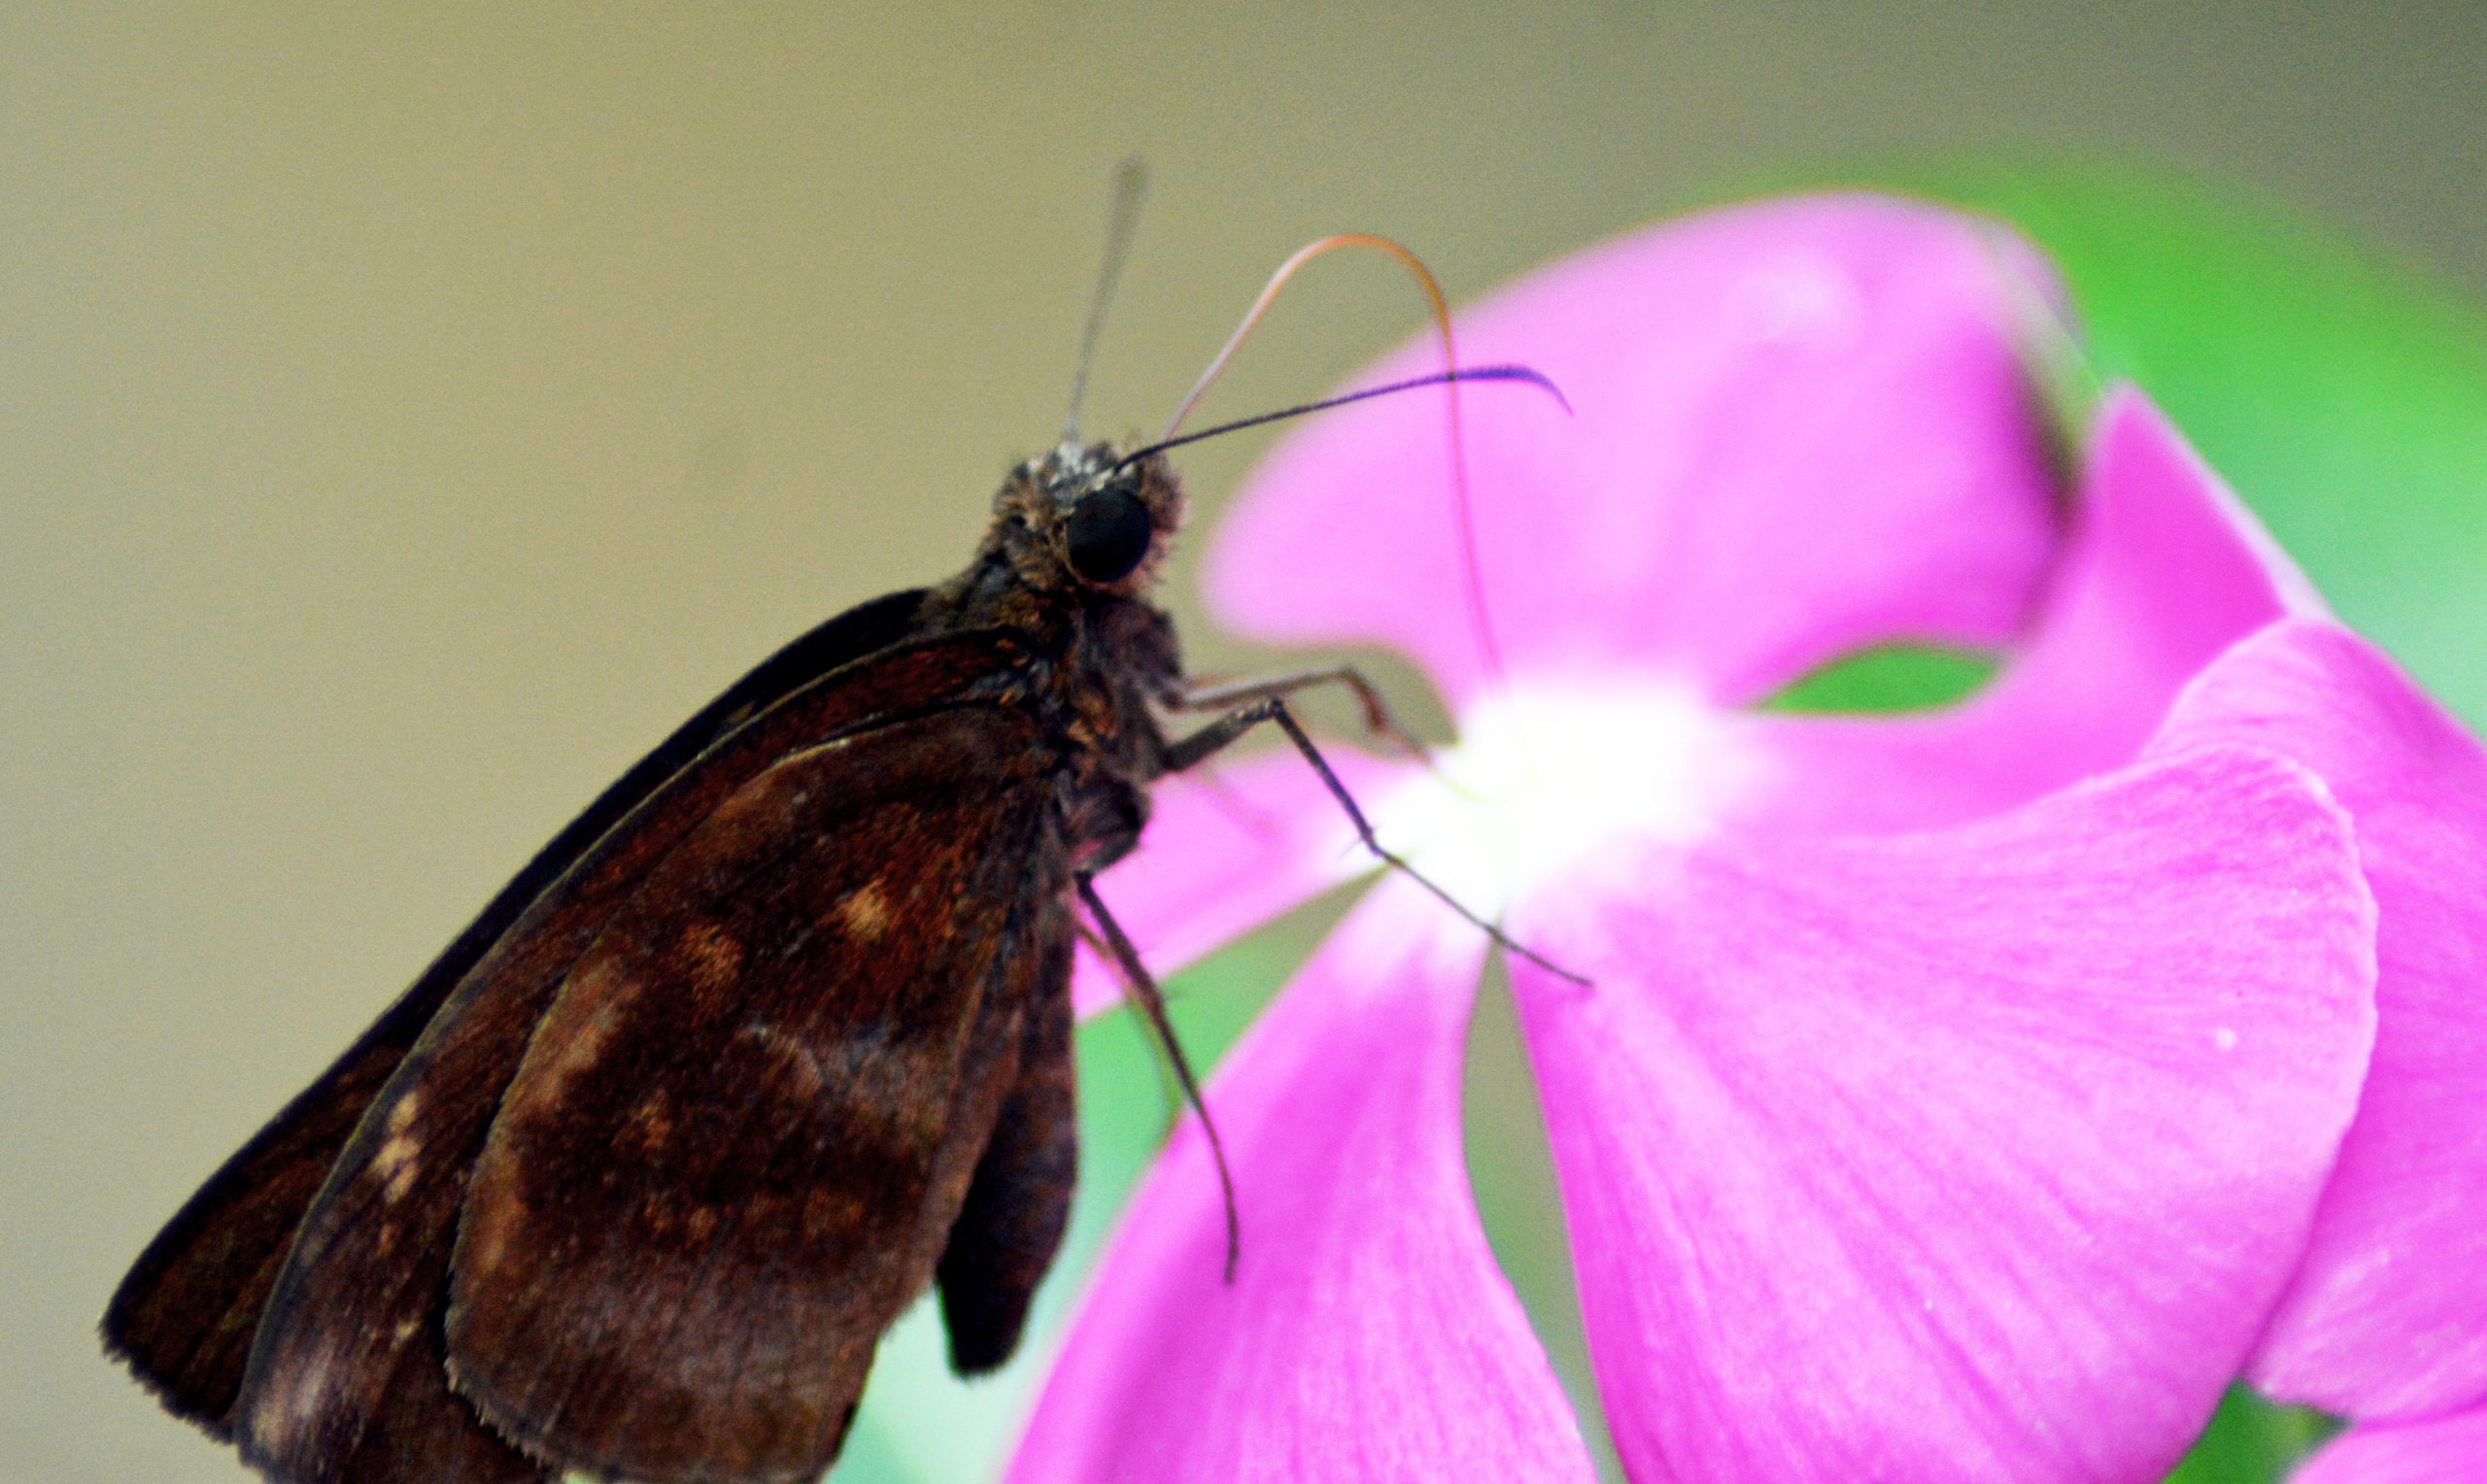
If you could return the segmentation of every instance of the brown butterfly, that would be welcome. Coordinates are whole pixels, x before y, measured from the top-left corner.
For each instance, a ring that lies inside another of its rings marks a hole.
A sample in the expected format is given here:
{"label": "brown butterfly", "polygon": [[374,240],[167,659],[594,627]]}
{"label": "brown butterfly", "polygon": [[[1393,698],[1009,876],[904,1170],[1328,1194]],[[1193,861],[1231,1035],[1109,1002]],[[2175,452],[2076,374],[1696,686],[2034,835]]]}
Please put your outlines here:
{"label": "brown butterfly", "polygon": [[[913,1299],[937,1283],[955,1368],[972,1375],[1007,1360],[1063,1232],[1076,1166],[1070,974],[1081,907],[1199,1101],[1152,982],[1089,883],[1138,842],[1154,779],[1194,766],[1263,721],[1277,724],[1330,777],[1282,697],[1310,683],[1347,683],[1388,730],[1368,687],[1344,668],[1204,691],[1186,686],[1170,619],[1146,600],[1185,510],[1166,449],[1239,426],[1442,380],[1544,380],[1499,366],[1417,379],[1127,452],[1073,438],[1010,473],[974,559],[950,581],[868,601],[787,645],[678,728],[544,848],[371,1029],[208,1181],[139,1258],[104,1317],[105,1343],[175,1411],[288,1484],[548,1480],[566,1470],[649,1481],[803,1480],[836,1458],[880,1336]],[[1206,707],[1218,718],[1177,738],[1168,720]]]}

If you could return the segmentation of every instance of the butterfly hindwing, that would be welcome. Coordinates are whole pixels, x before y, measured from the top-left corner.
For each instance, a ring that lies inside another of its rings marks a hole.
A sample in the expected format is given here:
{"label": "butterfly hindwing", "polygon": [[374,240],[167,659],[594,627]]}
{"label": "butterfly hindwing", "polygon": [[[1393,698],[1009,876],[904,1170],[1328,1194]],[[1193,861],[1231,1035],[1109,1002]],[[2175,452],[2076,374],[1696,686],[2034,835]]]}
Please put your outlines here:
{"label": "butterfly hindwing", "polygon": [[454,1264],[448,1338],[453,1383],[493,1424],[533,1453],[572,1468],[640,1480],[782,1479],[814,1475],[835,1456],[880,1334],[931,1281],[1005,1095],[1017,1082],[1032,996],[1053,964],[1070,876],[1039,732],[1016,711],[978,705],[864,732],[789,757],[732,795],[653,872],[569,974],[510,1086],[467,1189]]}
{"label": "butterfly hindwing", "polygon": [[[642,881],[728,799],[781,759],[831,738],[951,705],[976,681],[1012,663],[1008,640],[977,632],[886,650],[841,667],[744,723],[652,792],[550,885],[461,981],[360,1120],[301,1226],[259,1325],[232,1426],[247,1460],[288,1484],[382,1484],[393,1480],[532,1478],[543,1471],[491,1433],[447,1385],[443,1330],[453,1242],[469,1174],[501,1098],[566,974],[632,898]],[[477,1460],[465,1472],[445,1472],[395,1443],[408,1437],[461,1438],[453,1456]]]}
{"label": "butterfly hindwing", "polygon": [[1044,945],[1045,958],[1024,1028],[1017,1081],[1003,1109],[938,1265],[938,1282],[953,1368],[963,1375],[981,1374],[1003,1366],[1016,1349],[1036,1289],[1053,1262],[1069,1217],[1078,1164],[1069,933],[1057,932]]}

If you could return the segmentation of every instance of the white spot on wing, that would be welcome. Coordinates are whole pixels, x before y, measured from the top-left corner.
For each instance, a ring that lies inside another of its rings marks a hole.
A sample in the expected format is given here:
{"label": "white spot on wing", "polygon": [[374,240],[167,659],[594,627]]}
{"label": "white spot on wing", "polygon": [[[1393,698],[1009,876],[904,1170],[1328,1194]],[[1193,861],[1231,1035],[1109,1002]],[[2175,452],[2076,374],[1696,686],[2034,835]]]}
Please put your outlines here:
{"label": "white spot on wing", "polygon": [[252,1411],[252,1431],[263,1451],[271,1453],[290,1452],[291,1439],[315,1421],[323,1410],[336,1371],[336,1356],[324,1349],[295,1355],[290,1363],[271,1368],[263,1395]]}
{"label": "white spot on wing", "polygon": [[[372,1172],[385,1182],[383,1196],[385,1202],[395,1203],[408,1193],[417,1174],[417,1159],[422,1147],[420,1138],[409,1130],[390,1133],[375,1155],[372,1164]],[[392,1127],[395,1127],[396,1121],[392,1116]]]}
{"label": "white spot on wing", "polygon": [[811,1092],[816,1093],[829,1085],[829,1068],[816,1052],[798,1038],[787,1034],[762,1020],[753,1019],[737,1032],[737,1038],[755,1041],[794,1067]]}

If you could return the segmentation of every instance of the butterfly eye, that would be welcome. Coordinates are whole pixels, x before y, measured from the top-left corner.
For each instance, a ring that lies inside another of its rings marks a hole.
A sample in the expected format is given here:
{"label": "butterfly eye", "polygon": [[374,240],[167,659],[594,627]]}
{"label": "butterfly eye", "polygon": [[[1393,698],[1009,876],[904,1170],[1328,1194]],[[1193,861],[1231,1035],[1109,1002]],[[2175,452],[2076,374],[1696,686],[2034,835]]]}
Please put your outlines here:
{"label": "butterfly eye", "polygon": [[1148,553],[1155,531],[1148,512],[1138,496],[1128,489],[1110,487],[1084,493],[1073,507],[1066,522],[1065,534],[1068,561],[1073,572],[1085,582],[1103,587],[1119,581],[1135,569]]}

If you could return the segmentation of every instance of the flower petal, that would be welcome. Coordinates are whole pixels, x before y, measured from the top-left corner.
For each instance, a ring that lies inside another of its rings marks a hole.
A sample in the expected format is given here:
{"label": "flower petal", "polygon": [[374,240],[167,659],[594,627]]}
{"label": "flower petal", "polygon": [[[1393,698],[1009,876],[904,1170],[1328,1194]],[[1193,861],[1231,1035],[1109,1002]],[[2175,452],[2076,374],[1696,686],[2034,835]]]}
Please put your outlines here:
{"label": "flower petal", "polygon": [[2286,753],[2320,774],[2355,821],[2359,850],[2378,905],[2378,1035],[2363,1099],[2318,1216],[2302,1270],[2272,1321],[2251,1374],[2270,1394],[2363,1417],[2421,1415],[2487,1400],[2487,752],[2369,644],[2329,624],[2293,621],[2256,635],[2209,668],[2174,711],[2163,747],[2233,740]]}
{"label": "flower petal", "polygon": [[2341,1435],[2291,1475],[2291,1484],[2479,1484],[2487,1479],[2487,1410],[2477,1410],[2423,1422],[2399,1425],[2362,1425]]}
{"label": "flower petal", "polygon": [[1584,992],[1518,962],[1512,969],[1549,1116],[1593,1357],[1619,1449],[1636,1478],[2135,1479],[2165,1469],[2207,1418],[2289,1275],[2358,1086],[2371,1031],[2372,915],[2343,816],[2303,770],[2257,752],[2205,748],[1947,833],[1826,842],[1730,840],[1688,858],[1652,853],[1639,901],[1534,898],[1514,926],[1520,937],[1598,983]]}
{"label": "flower petal", "polygon": [[[1376,863],[1357,842],[1350,821],[1306,760],[1289,749],[1160,780],[1153,790],[1152,815],[1138,849],[1099,878],[1101,894],[1154,973],[1167,975],[1332,887],[1372,870]],[[1413,763],[1377,758],[1343,744],[1325,741],[1323,754],[1354,797],[1380,797],[1414,770]],[[1119,1002],[1122,991],[1116,973],[1083,943],[1078,951],[1073,998],[1082,1017]]]}
{"label": "flower petal", "polygon": [[2147,742],[2184,684],[2229,645],[2286,613],[2323,613],[2321,599],[2263,529],[2147,398],[2129,387],[2111,393],[2100,409],[2080,503],[2081,517],[2034,636],[1994,685],[1958,709],[1917,717],[1754,716],[1749,723],[1755,754],[1772,757],[1784,785],[1756,795],[1759,815],[1783,824],[1834,831],[1922,828],[1962,822],[2025,802],[2082,777],[2122,766]]}
{"label": "flower petal", "polygon": [[[1724,702],[1757,698],[1835,654],[1897,636],[1990,642],[2012,630],[2026,609],[2054,535],[2043,442],[2010,327],[2032,294],[2052,292],[2043,267],[2001,228],[1914,203],[1859,195],[1803,198],[1723,210],[1616,241],[1531,276],[1460,320],[1462,362],[1525,361],[1559,383],[1578,416],[1524,388],[1474,388],[1461,398],[1484,593],[1502,649],[1514,671],[1627,665],[1680,672]],[[1237,629],[1275,641],[1377,639],[1415,657],[1458,704],[1488,679],[1470,623],[1442,401],[1411,394],[1329,413],[1289,439],[1239,497],[1211,553],[1206,581],[1212,609]],[[1439,368],[1439,345],[1422,337],[1352,383],[1357,387]]]}
{"label": "flower petal", "polygon": [[1218,1188],[1196,1125],[1186,1123],[1141,1190],[1097,1275],[1013,1466],[1013,1479],[1180,1481],[1343,1479],[1591,1479],[1594,1474],[1566,1401],[1483,1238],[1463,1166],[1458,1093],[1464,1029],[1484,948],[1476,933],[1445,930],[1439,907],[1403,878],[1384,879],[1267,1014],[1214,1080],[1209,1099],[1233,1162],[1244,1242],[1234,1284],[1220,1283],[1223,1235]]}

